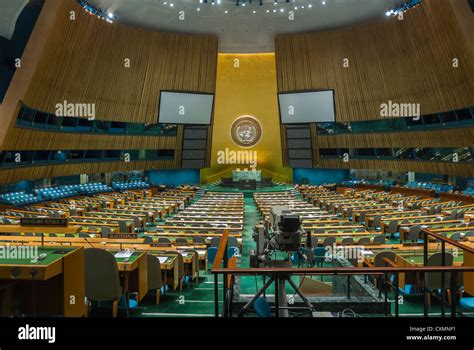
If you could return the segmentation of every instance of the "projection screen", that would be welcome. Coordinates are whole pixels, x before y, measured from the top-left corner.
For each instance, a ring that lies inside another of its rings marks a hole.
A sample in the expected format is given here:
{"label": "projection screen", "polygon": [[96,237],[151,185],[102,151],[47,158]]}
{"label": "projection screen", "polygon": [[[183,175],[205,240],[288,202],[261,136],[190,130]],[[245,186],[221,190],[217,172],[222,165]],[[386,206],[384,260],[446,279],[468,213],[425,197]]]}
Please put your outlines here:
{"label": "projection screen", "polygon": [[319,91],[292,93],[282,93],[278,95],[281,121],[284,124],[320,123],[321,122],[335,122],[335,115],[334,90],[325,90],[323,91]]}
{"label": "projection screen", "polygon": [[214,95],[212,94],[188,93],[176,92],[162,91],[160,95],[159,112],[159,118],[158,122],[164,124],[180,124],[203,125],[211,125],[211,120],[213,107]]}

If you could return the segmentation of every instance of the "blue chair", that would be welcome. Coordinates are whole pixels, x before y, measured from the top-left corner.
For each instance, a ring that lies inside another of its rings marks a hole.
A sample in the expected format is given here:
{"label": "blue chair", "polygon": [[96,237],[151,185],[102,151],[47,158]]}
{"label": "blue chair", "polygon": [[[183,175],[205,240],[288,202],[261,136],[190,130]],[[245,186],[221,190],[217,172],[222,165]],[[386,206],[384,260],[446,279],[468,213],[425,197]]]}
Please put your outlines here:
{"label": "blue chair", "polygon": [[326,258],[326,251],[325,247],[318,247],[314,248],[314,257],[316,266],[321,267],[322,267],[324,262]]}
{"label": "blue chair", "polygon": [[217,252],[218,248],[216,247],[209,247],[207,251],[207,265],[206,270],[209,270],[209,265],[212,265],[214,262]]}
{"label": "blue chair", "polygon": [[234,246],[231,246],[227,248],[227,258],[229,259],[240,254],[240,251],[238,247]]}
{"label": "blue chair", "polygon": [[[138,304],[138,302],[134,299],[130,298],[128,308],[131,309],[137,308]],[[122,296],[119,301],[119,307],[122,308],[126,308],[126,300],[125,296]]]}
{"label": "blue chair", "polygon": [[460,305],[463,309],[471,311],[474,310],[474,297],[468,297],[464,298],[461,298],[459,302]]}
{"label": "blue chair", "polygon": [[272,317],[271,312],[271,310],[265,298],[261,297],[254,301],[253,306],[254,310],[255,310],[259,317],[265,318],[269,318]]}

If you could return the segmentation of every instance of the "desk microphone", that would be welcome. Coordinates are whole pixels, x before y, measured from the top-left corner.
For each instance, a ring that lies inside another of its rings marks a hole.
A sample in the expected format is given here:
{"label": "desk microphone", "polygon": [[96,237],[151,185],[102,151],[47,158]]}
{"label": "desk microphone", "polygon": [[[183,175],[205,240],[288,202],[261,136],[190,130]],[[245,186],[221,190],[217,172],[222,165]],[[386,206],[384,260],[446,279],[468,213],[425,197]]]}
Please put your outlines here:
{"label": "desk microphone", "polygon": [[93,248],[94,248],[94,245],[90,242],[89,241],[86,237],[82,237],[86,242],[87,243]]}

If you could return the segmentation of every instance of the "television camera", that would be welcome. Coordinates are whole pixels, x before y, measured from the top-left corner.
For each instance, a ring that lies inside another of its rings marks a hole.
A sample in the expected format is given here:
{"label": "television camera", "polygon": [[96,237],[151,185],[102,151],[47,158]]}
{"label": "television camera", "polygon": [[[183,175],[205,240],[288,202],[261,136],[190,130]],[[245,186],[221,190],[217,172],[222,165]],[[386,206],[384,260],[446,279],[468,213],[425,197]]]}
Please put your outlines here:
{"label": "television camera", "polygon": [[[253,236],[257,246],[256,250],[252,250],[250,254],[250,266],[254,268],[266,267],[279,268],[291,267],[291,262],[288,257],[291,254],[296,253],[300,259],[313,260],[313,256],[306,256],[312,254],[311,239],[310,233],[308,233],[306,238],[307,252],[305,256],[302,255],[301,250],[302,237],[305,233],[301,226],[301,222],[300,217],[289,208],[284,206],[275,206],[271,208],[270,218],[261,225],[257,225],[254,231]],[[279,317],[289,317],[289,309],[303,309],[308,310],[312,314],[314,307],[305,296],[301,293],[300,289],[291,278],[291,273],[286,272],[277,275],[272,274],[269,280],[264,281],[264,285],[257,293],[240,311],[240,316],[252,307],[254,302],[275,282],[275,287],[278,285],[279,294],[275,303],[278,303]],[[286,282],[290,285],[295,292],[302,300],[305,306],[303,307],[289,307],[286,292]],[[273,256],[278,256],[277,251],[288,253],[287,257],[283,259],[273,258]]]}

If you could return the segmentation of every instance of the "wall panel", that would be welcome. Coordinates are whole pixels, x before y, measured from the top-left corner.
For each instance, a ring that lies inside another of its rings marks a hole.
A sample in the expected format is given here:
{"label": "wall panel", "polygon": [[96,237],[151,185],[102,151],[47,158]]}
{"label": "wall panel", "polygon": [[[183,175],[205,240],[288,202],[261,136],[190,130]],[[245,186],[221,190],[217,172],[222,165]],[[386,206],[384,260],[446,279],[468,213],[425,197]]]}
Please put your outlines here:
{"label": "wall panel", "polygon": [[[379,21],[323,32],[281,35],[276,37],[276,56],[278,88],[279,92],[325,89],[335,89],[336,121],[341,122],[375,120],[380,118],[381,105],[390,101],[401,103],[419,103],[421,115],[460,109],[474,106],[474,58],[463,23],[459,21],[452,6],[454,1],[430,0],[407,12],[403,20],[382,17]],[[472,175],[472,165],[400,161],[373,161],[353,160],[347,164],[337,160],[319,159],[319,148],[367,148],[426,147],[472,147],[474,143],[474,127],[439,130],[404,132],[327,135],[317,135],[316,126],[312,124],[313,166],[323,168],[331,167],[392,170],[465,175]],[[287,152],[286,127],[282,126],[283,163],[288,165]],[[453,67],[453,58],[459,59],[459,67]],[[344,59],[348,59],[349,67],[343,67]]]}
{"label": "wall panel", "polygon": [[75,175],[82,174],[88,174],[133,171],[138,169],[145,170],[151,170],[164,168],[169,169],[175,168],[174,161],[166,160],[161,161],[139,161],[127,163],[121,162],[115,162],[97,163],[97,162],[77,164],[40,166],[30,167],[25,167],[13,169],[8,169],[0,171],[0,185],[14,183],[23,180],[34,180],[54,177]]}
{"label": "wall panel", "polygon": [[[444,0],[431,0],[425,2],[420,6],[406,13],[404,21],[393,18],[386,18],[380,21],[326,32],[284,35],[276,36],[276,47],[278,87],[280,92],[310,89],[335,89],[337,121],[342,122],[349,121],[377,119],[380,115],[380,105],[389,101],[408,103],[413,102],[420,103],[422,115],[474,106],[474,58],[449,2]],[[453,68],[452,63],[453,58],[459,59],[459,68]],[[343,62],[345,58],[349,59],[349,68],[343,68]]]}
{"label": "wall panel", "polygon": [[[147,123],[157,123],[160,90],[181,90],[214,93],[217,62],[217,36],[190,35],[155,32],[118,23],[109,24],[88,14],[73,0],[64,0],[60,13],[56,18],[55,29],[51,34],[32,83],[29,88],[24,101],[28,105],[39,110],[54,113],[56,104],[65,101],[76,103],[95,103],[98,119]],[[70,20],[69,15],[70,10],[76,11],[76,20]],[[125,60],[129,60],[130,66],[126,66]]]}
{"label": "wall panel", "polygon": [[343,159],[325,159],[321,158],[315,167],[319,168],[356,169],[382,169],[394,172],[403,172],[410,171],[422,173],[434,173],[447,175],[468,176],[472,176],[474,173],[474,164],[460,163],[438,162],[399,161],[369,160],[353,159],[346,163],[341,160]]}
{"label": "wall panel", "polygon": [[463,128],[458,128],[439,130],[419,132],[412,131],[402,132],[350,134],[330,135],[321,135],[317,136],[318,142],[320,148],[384,148],[409,147],[474,147],[474,127],[467,127]]}
{"label": "wall panel", "polygon": [[[218,41],[216,36],[160,33],[118,23],[110,24],[86,13],[74,0],[63,0],[56,2],[50,0],[41,16],[31,38],[36,38],[38,32],[47,37],[43,47],[33,47],[36,52],[28,52],[28,58],[34,54],[39,57],[37,67],[31,71],[27,89],[9,105],[16,105],[16,112],[11,108],[7,115],[1,115],[2,124],[9,126],[0,132],[0,150],[62,150],[119,149],[123,150],[146,149],[175,149],[175,160],[169,161],[119,163],[43,166],[0,171],[0,183],[8,183],[26,179],[86,173],[166,168],[175,169],[181,167],[183,127],[179,126],[177,136],[149,136],[99,135],[80,133],[60,133],[19,128],[14,125],[21,101],[30,107],[54,114],[56,104],[66,101],[70,103],[94,103],[96,108],[96,119],[129,122],[157,124],[160,90],[178,90],[211,93],[215,93]],[[75,20],[71,20],[70,12],[75,11]],[[45,27],[46,19],[54,25]],[[125,60],[129,60],[130,66],[125,65]],[[210,157],[210,141],[207,151]],[[58,5],[52,9],[52,3]]]}

